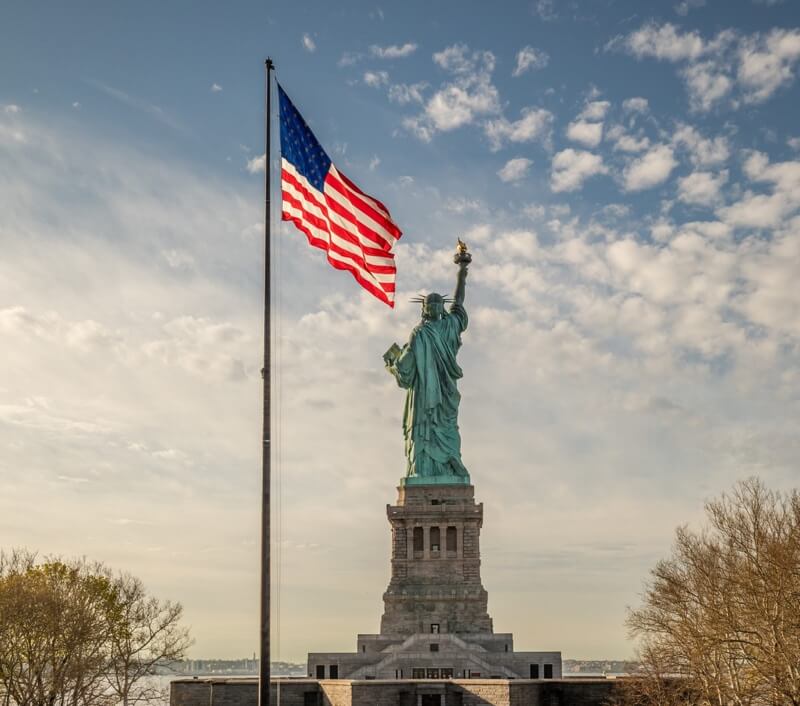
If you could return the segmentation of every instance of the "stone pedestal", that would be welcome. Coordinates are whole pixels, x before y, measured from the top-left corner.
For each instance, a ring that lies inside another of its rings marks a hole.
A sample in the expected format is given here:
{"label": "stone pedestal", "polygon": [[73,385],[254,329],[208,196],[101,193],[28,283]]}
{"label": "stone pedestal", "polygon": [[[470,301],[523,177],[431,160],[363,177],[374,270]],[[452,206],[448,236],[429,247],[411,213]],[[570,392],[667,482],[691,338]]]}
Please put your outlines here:
{"label": "stone pedestal", "polygon": [[[396,504],[386,506],[392,534],[391,579],[383,598],[384,606],[380,634],[358,634],[355,653],[308,653],[308,676],[321,679],[380,680],[427,679],[558,679],[561,675],[561,653],[555,652],[515,652],[512,633],[495,633],[487,608],[488,597],[481,580],[480,532],[483,519],[483,505],[475,503],[473,485],[460,483],[423,484],[401,483]],[[501,703],[487,700],[480,703]]]}
{"label": "stone pedestal", "polygon": [[483,518],[483,505],[475,503],[473,485],[437,485],[405,484],[398,487],[397,505],[387,505],[387,513],[392,532],[391,580],[383,597],[385,608],[381,621],[381,634],[403,636],[419,633],[489,634],[493,632],[492,621],[487,611],[487,593],[481,582],[479,537]]}

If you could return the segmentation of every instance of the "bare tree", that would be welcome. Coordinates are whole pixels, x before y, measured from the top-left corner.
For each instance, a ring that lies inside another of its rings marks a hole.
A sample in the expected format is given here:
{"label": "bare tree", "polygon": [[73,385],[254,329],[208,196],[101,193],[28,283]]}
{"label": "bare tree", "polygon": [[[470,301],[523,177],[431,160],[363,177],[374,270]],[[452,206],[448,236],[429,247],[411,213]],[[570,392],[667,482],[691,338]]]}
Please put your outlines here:
{"label": "bare tree", "polygon": [[[771,492],[759,480],[751,479],[737,485],[732,492],[706,505],[709,526],[697,533],[685,527],[678,528],[672,555],[656,565],[647,584],[642,606],[629,614],[628,625],[632,635],[641,639],[641,660],[649,676],[633,688],[642,691],[650,690],[657,704],[692,703],[720,706],[800,706],[800,494]],[[657,682],[675,687],[657,689]]]}
{"label": "bare tree", "polygon": [[115,586],[122,609],[122,619],[118,629],[113,632],[110,644],[110,664],[109,681],[113,691],[124,706],[152,701],[162,694],[143,678],[156,674],[158,669],[166,667],[183,658],[191,642],[188,631],[180,625],[183,609],[179,603],[162,602],[148,595],[141,581],[133,576],[123,574],[116,578]]}

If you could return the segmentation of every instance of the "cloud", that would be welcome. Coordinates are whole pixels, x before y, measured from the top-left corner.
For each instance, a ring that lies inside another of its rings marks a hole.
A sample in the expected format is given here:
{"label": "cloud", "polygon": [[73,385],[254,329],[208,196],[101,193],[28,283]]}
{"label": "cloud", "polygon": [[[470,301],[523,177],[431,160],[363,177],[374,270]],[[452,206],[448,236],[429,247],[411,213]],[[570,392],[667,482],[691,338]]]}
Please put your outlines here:
{"label": "cloud", "polygon": [[694,127],[684,123],[678,123],[671,141],[673,146],[685,149],[690,159],[695,166],[704,167],[716,166],[722,164],[730,158],[730,146],[728,140],[725,136],[719,136],[712,138],[706,138]]}
{"label": "cloud", "polygon": [[369,171],[373,171],[380,165],[381,161],[379,157],[375,155],[371,158],[371,159],[368,166]]}
{"label": "cloud", "polygon": [[525,158],[511,158],[497,173],[500,180],[506,183],[511,183],[520,181],[527,175],[529,170],[533,163],[532,160]]}
{"label": "cloud", "polygon": [[674,8],[676,13],[682,16],[686,16],[692,9],[706,6],[706,0],[681,0]]}
{"label": "cloud", "polygon": [[252,174],[262,173],[265,171],[266,159],[266,155],[262,154],[248,160],[246,166],[247,171]]}
{"label": "cloud", "polygon": [[[646,136],[636,137],[627,134],[621,133],[616,136],[613,150],[629,153],[638,153],[647,149],[650,145],[650,140]],[[609,131],[609,137],[611,137],[611,131]]]}
{"label": "cloud", "polygon": [[623,101],[622,106],[624,111],[629,112],[646,113],[649,109],[649,103],[647,99],[642,97],[633,97]]}
{"label": "cloud", "polygon": [[577,150],[570,148],[561,151],[554,155],[551,165],[551,189],[555,192],[573,191],[579,189],[585,180],[595,175],[608,173],[608,169],[603,163],[600,156],[587,151]]}
{"label": "cloud", "polygon": [[6,114],[11,115],[19,113],[21,109],[18,105],[14,104],[7,104],[3,106],[3,112]]}
{"label": "cloud", "polygon": [[210,91],[215,93],[217,92],[221,92],[224,88],[219,84],[215,82],[210,86]]}
{"label": "cloud", "polygon": [[490,248],[500,258],[504,260],[524,260],[533,261],[541,252],[536,233],[528,230],[517,229],[498,233],[491,241]]}
{"label": "cloud", "polygon": [[181,132],[187,132],[182,123],[175,118],[168,112],[159,106],[133,96],[124,91],[93,79],[87,79],[85,82],[121,103],[142,112],[174,130]]}
{"label": "cloud", "polygon": [[476,199],[471,199],[463,196],[461,197],[451,197],[446,199],[442,205],[444,209],[450,212],[458,214],[481,211],[484,207],[482,203]]}
{"label": "cloud", "polygon": [[728,170],[724,170],[715,175],[710,172],[695,172],[678,180],[678,197],[680,201],[693,205],[712,206],[720,200],[721,190],[728,179]]}
{"label": "cloud", "polygon": [[579,115],[578,118],[583,120],[602,121],[605,117],[610,107],[610,102],[594,100],[595,101],[589,101]]}
{"label": "cloud", "polygon": [[602,141],[603,128],[603,124],[579,120],[569,124],[566,131],[566,135],[570,140],[578,142],[589,147],[595,147]]}
{"label": "cloud", "polygon": [[450,131],[472,123],[479,118],[500,112],[499,93],[490,80],[495,64],[495,56],[489,51],[471,51],[465,44],[456,44],[434,54],[433,59],[438,66],[453,76],[452,80],[444,83],[427,101],[421,114],[402,120],[405,127],[423,141],[430,141],[437,132]]}
{"label": "cloud", "polygon": [[726,69],[715,61],[706,61],[689,64],[683,72],[692,108],[704,112],[709,110],[724,97],[730,93],[733,87],[733,81],[726,73]]}
{"label": "cloud", "polygon": [[794,78],[794,68],[800,57],[800,29],[775,29],[765,35],[757,34],[743,39],[738,51],[739,66],[737,72],[737,77],[744,90],[744,100],[748,103],[759,103],[768,99],[778,88],[791,82]]}
{"label": "cloud", "polygon": [[521,143],[534,141],[549,142],[552,130],[553,114],[546,110],[539,108],[528,107],[521,109],[522,116],[519,120],[511,122],[504,117],[487,121],[484,128],[493,151],[499,150],[506,141],[514,143]]}
{"label": "cloud", "polygon": [[624,170],[624,191],[637,191],[647,189],[662,183],[667,179],[677,164],[673,150],[669,145],[660,144],[651,148],[643,156],[632,161]]}
{"label": "cloud", "polygon": [[650,58],[683,64],[680,73],[686,85],[692,110],[706,113],[728,97],[730,107],[763,102],[772,96],[777,90],[793,81],[796,65],[800,59],[800,29],[775,29],[767,33],[755,32],[749,35],[733,30],[722,30],[710,39],[705,39],[696,31],[683,32],[673,24],[651,22],[625,36],[618,36],[606,45],[607,50],[620,48],[638,58]]}
{"label": "cloud", "polygon": [[389,74],[385,71],[366,71],[363,75],[363,80],[366,85],[375,88],[388,84],[389,80]]}
{"label": "cloud", "polygon": [[352,66],[359,62],[363,58],[363,54],[359,53],[351,52],[344,52],[340,58],[337,62],[337,66],[341,68]]}
{"label": "cloud", "polygon": [[788,217],[796,213],[800,207],[800,161],[790,161],[771,163],[765,154],[758,152],[751,152],[744,164],[744,171],[750,180],[757,183],[765,183],[771,186],[770,193],[760,193],[748,190],[734,203],[718,209],[717,213],[722,221],[733,227],[742,228],[776,228]]}
{"label": "cloud", "polygon": [[429,86],[426,82],[419,82],[414,84],[394,84],[389,87],[389,97],[390,101],[403,105],[410,103],[424,103],[423,91]]}
{"label": "cloud", "polygon": [[796,150],[800,150],[800,137],[791,137],[786,139],[787,144],[791,149]]}
{"label": "cloud", "polygon": [[316,51],[317,47],[315,42],[311,36],[307,33],[302,34],[301,42],[302,46],[307,52],[312,53]]}
{"label": "cloud", "polygon": [[518,77],[530,70],[537,70],[545,68],[549,61],[549,56],[545,51],[537,49],[528,45],[519,50],[516,57],[516,66],[512,73],[512,77]]}
{"label": "cloud", "polygon": [[554,0],[536,0],[534,4],[534,10],[541,20],[546,21],[552,21],[558,18],[554,6]]}
{"label": "cloud", "polygon": [[419,46],[415,43],[408,42],[402,45],[391,45],[383,47],[376,45],[370,46],[370,51],[373,56],[383,59],[394,59],[407,57],[414,53]]}
{"label": "cloud", "polygon": [[649,57],[672,62],[677,62],[692,59],[696,59],[702,55],[706,49],[706,44],[697,31],[681,32],[678,27],[670,23],[659,25],[655,23],[648,23],[623,38],[621,42],[625,49],[639,59]]}
{"label": "cloud", "polygon": [[162,251],[162,255],[171,269],[187,271],[192,270],[195,263],[195,259],[188,251],[181,249],[174,248]]}

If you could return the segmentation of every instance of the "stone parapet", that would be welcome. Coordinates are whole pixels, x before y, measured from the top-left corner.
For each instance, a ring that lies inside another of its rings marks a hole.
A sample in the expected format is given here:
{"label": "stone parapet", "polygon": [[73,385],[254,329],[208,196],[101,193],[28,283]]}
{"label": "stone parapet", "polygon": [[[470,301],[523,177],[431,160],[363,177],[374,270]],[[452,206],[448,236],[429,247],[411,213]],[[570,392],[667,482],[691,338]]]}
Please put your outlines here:
{"label": "stone parapet", "polygon": [[[418,706],[422,703],[440,706],[604,706],[626,680],[620,679],[590,679],[518,680],[496,679],[440,680],[337,680],[281,679],[271,681],[271,702],[277,705],[279,688],[281,706]],[[254,678],[222,679],[214,678],[174,679],[170,686],[170,706],[258,706],[258,681]]]}

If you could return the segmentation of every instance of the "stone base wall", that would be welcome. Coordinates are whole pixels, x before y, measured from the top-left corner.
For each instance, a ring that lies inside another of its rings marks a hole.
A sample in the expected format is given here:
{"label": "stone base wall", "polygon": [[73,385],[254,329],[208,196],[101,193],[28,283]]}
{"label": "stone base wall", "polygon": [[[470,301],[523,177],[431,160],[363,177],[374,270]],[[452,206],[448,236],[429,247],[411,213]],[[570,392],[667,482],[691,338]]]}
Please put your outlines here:
{"label": "stone base wall", "polygon": [[[378,680],[370,681],[288,679],[271,681],[271,704],[278,705],[278,687],[280,687],[280,706],[420,706],[422,695],[439,695],[439,706],[605,706],[623,680],[605,679],[519,680],[478,679],[470,680]],[[257,680],[253,678],[223,679],[201,678],[173,680],[170,691],[170,706],[257,706],[258,698]]]}
{"label": "stone base wall", "polygon": [[[444,676],[441,672],[428,673],[428,669],[452,669],[446,677],[456,679],[526,679],[532,676],[531,665],[538,665],[538,677],[560,679],[562,675],[562,658],[560,652],[514,652],[512,634],[487,634],[474,636],[461,636],[446,634],[419,633],[393,642],[385,636],[359,636],[359,651],[354,653],[308,653],[307,676],[317,679],[377,680],[410,679],[415,675],[414,669],[423,669],[422,674],[427,678]],[[379,638],[373,642],[384,646],[384,652],[366,649],[369,637]],[[551,672],[545,672],[545,665],[549,665]]]}

